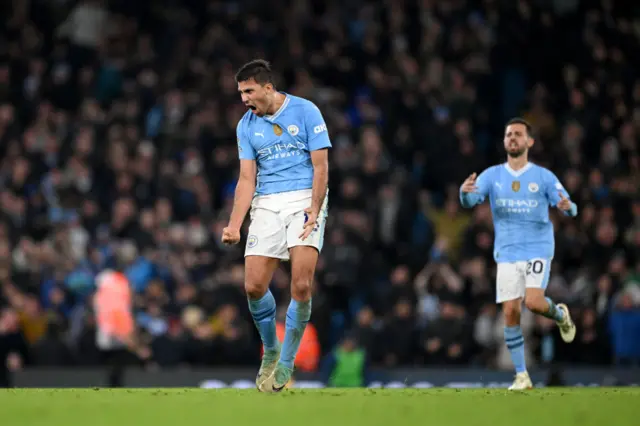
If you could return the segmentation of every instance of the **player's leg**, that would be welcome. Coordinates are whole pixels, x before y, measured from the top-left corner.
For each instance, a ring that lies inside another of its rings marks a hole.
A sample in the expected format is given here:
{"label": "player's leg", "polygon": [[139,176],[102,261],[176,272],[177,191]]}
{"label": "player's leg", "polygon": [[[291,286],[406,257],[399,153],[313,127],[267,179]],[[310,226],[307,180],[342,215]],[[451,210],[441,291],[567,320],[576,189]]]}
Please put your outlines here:
{"label": "player's leg", "polygon": [[252,255],[245,258],[245,291],[247,295],[249,309],[256,327],[260,335],[264,348],[264,352],[260,369],[256,378],[257,385],[272,373],[279,356],[280,346],[276,333],[276,302],[269,288],[272,277],[279,263],[279,259]]}
{"label": "player's leg", "polygon": [[288,258],[286,246],[286,228],[276,213],[265,209],[257,209],[252,212],[252,219],[249,229],[245,254],[245,291],[247,295],[250,313],[261,337],[264,349],[261,365],[256,378],[256,384],[259,388],[261,383],[272,374],[280,354],[280,345],[276,333],[276,305],[275,300],[269,288],[273,275],[280,261]]}
{"label": "player's leg", "polygon": [[291,301],[287,311],[285,326],[285,335],[281,351],[280,359],[272,377],[263,384],[265,391],[279,391],[285,388],[291,377],[293,371],[295,358],[298,351],[303,334],[311,316],[312,302],[312,285],[319,254],[322,248],[324,237],[324,230],[326,219],[326,202],[317,220],[317,227],[306,240],[302,241],[299,236],[302,231],[305,217],[303,212],[298,212],[290,217],[290,221],[287,228],[287,236],[290,255],[292,280],[291,285]]}
{"label": "player's leg", "polygon": [[318,256],[318,252],[316,248],[309,246],[297,246],[291,248],[291,272],[292,276],[291,289],[291,300],[287,311],[285,323],[285,335],[282,345],[280,359],[276,368],[273,387],[280,390],[289,382],[294,366],[294,362],[299,349],[303,334],[310,319],[312,306],[312,287]]}
{"label": "player's leg", "polygon": [[509,389],[512,390],[521,390],[531,388],[532,384],[527,371],[525,355],[525,343],[520,324],[520,320],[522,299],[525,292],[524,272],[520,263],[499,263],[497,266],[497,303],[501,303],[504,317],[504,333],[505,343],[509,351],[516,373],[515,381]]}
{"label": "player's leg", "polygon": [[558,325],[563,340],[568,343],[574,340],[576,332],[576,328],[571,318],[568,307],[564,304],[555,304],[549,297],[545,297],[545,291],[549,281],[551,265],[550,259],[544,259],[541,258],[528,261],[526,267],[526,287],[525,304],[528,309],[537,314],[554,320]]}

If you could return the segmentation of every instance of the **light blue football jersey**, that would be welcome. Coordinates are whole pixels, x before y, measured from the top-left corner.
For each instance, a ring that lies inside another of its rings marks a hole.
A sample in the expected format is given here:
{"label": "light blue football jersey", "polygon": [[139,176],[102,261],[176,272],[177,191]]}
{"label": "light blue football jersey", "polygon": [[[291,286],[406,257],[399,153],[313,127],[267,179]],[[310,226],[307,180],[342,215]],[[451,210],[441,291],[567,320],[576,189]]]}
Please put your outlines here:
{"label": "light blue football jersey", "polygon": [[[495,262],[507,262],[526,261],[536,258],[553,258],[555,245],[553,224],[549,220],[549,207],[555,207],[561,199],[559,193],[563,193],[569,199],[569,195],[554,173],[543,167],[530,163],[516,172],[506,163],[488,168],[477,177],[476,181],[477,193],[464,193],[460,190],[460,200],[464,208],[470,208],[483,202],[489,196],[495,231],[494,256]],[[564,213],[571,216],[577,216],[577,208],[573,202],[571,210]]]}
{"label": "light blue football jersey", "polygon": [[262,195],[308,189],[312,188],[313,176],[313,168],[310,151],[331,148],[327,127],[320,111],[316,105],[308,100],[284,93],[286,97],[284,103],[276,113],[270,116],[258,117],[249,110],[237,124],[237,138],[240,159],[257,160],[257,174],[256,195]]}

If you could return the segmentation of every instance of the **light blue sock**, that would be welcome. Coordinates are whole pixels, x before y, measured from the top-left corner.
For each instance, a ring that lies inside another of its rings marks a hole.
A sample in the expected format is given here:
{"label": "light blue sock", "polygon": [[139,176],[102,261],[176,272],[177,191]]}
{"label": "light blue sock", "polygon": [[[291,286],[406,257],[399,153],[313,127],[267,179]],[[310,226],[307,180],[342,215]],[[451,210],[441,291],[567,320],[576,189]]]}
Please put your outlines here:
{"label": "light blue sock", "polygon": [[311,308],[312,304],[310,300],[306,302],[299,302],[292,299],[287,311],[285,326],[285,335],[279,363],[292,370],[294,366],[295,357],[298,351],[303,334],[311,315]]}
{"label": "light blue sock", "polygon": [[278,341],[276,331],[276,305],[275,300],[269,289],[262,298],[255,300],[249,299],[248,303],[250,312],[261,337],[266,352],[277,349]]}
{"label": "light blue sock", "polygon": [[564,312],[556,307],[558,306],[549,298],[547,297],[545,298],[549,305],[549,308],[547,312],[541,313],[542,316],[552,319],[556,321],[561,321],[564,317]]}
{"label": "light blue sock", "polygon": [[511,327],[505,327],[504,332],[505,342],[509,350],[513,364],[517,373],[527,372],[526,365],[524,347],[524,338],[520,326],[513,326]]}

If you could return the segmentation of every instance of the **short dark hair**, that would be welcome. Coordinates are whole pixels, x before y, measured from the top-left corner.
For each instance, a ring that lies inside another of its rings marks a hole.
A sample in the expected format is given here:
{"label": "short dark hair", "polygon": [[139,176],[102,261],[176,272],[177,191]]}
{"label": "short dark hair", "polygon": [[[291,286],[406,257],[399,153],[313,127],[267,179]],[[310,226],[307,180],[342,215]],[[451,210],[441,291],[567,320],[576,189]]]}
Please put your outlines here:
{"label": "short dark hair", "polygon": [[534,137],[533,134],[533,128],[532,126],[529,122],[524,119],[519,117],[515,117],[515,118],[510,119],[505,126],[505,128],[509,126],[509,125],[518,124],[524,125],[526,129],[527,135],[532,138]]}
{"label": "short dark hair", "polygon": [[236,74],[235,79],[237,83],[247,81],[253,78],[258,84],[263,85],[270,83],[275,86],[273,74],[270,63],[268,61],[261,59],[256,59],[245,64],[240,68]]}

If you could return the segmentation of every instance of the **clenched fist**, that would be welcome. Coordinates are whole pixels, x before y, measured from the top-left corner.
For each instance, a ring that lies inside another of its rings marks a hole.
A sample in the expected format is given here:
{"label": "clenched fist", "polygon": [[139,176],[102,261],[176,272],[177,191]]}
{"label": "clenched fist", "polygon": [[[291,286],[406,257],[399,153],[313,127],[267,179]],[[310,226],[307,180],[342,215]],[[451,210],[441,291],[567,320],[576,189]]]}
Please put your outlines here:
{"label": "clenched fist", "polygon": [[239,243],[240,239],[240,231],[241,230],[228,227],[225,227],[223,230],[221,239],[223,244],[229,245],[233,245]]}

